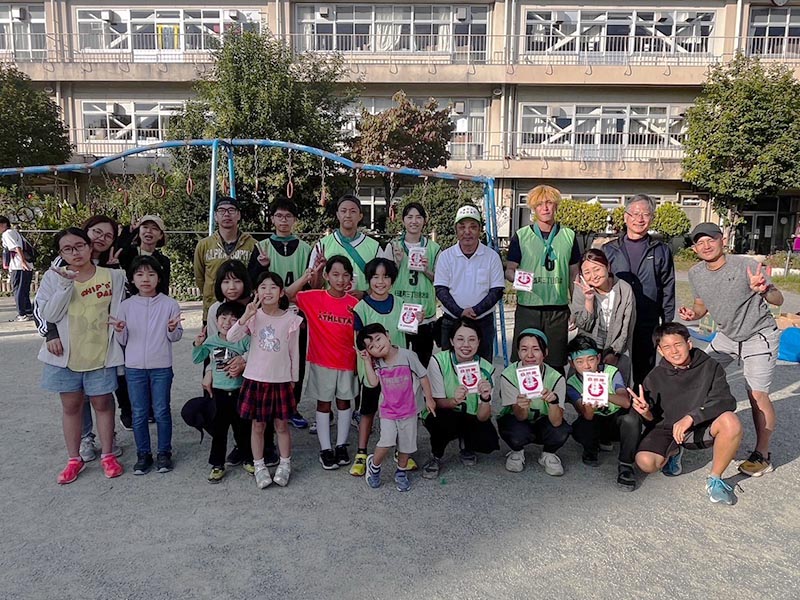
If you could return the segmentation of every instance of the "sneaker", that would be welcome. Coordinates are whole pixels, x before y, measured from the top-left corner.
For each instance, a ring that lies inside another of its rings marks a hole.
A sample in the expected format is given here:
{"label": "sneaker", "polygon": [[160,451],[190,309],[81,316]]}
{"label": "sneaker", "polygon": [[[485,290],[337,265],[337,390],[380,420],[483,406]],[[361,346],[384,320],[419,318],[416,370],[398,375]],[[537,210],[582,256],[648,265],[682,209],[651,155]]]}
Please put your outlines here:
{"label": "sneaker", "polygon": [[173,470],[172,452],[160,452],[157,454],[156,463],[157,471],[160,473],[166,473]]}
{"label": "sneaker", "polygon": [[222,480],[225,475],[225,468],[222,466],[216,466],[211,468],[212,469],[207,479],[209,483],[213,484],[217,484]]}
{"label": "sneaker", "polygon": [[85,469],[85,462],[80,459],[70,459],[66,466],[57,478],[57,484],[64,485],[71,483],[77,479],[79,474]]}
{"label": "sneaker", "polygon": [[524,450],[518,451],[510,451],[506,456],[505,468],[510,472],[518,473],[523,471],[525,463]]}
{"label": "sneaker", "polygon": [[582,462],[586,465],[592,467],[599,467],[599,457],[597,452],[588,451],[584,450],[582,457]]}
{"label": "sneaker", "polygon": [[759,451],[753,451],[747,460],[741,463],[738,468],[741,473],[753,477],[759,477],[766,473],[771,473],[774,469],[771,463],[771,453],[768,453],[766,459]]}
{"label": "sneaker", "polygon": [[271,448],[266,451],[264,457],[265,462],[265,466],[270,467],[277,467],[280,463],[280,456],[275,448]]}
{"label": "sneaker", "polygon": [[117,458],[121,457],[123,453],[123,449],[117,442],[117,437],[115,432],[113,437],[112,444],[112,454]]}
{"label": "sneaker", "polygon": [[408,492],[411,488],[411,484],[406,471],[398,469],[395,474],[394,480],[397,491],[402,492]]}
{"label": "sneaker", "polygon": [[459,458],[462,464],[463,465],[469,467],[475,466],[477,462],[477,457],[475,453],[471,451],[465,450],[460,450],[459,454]]}
{"label": "sneaker", "polygon": [[25,322],[32,321],[34,320],[32,316],[26,315],[19,315],[12,321],[19,322]]}
{"label": "sneaker", "polygon": [[355,459],[349,471],[352,476],[361,477],[365,475],[367,459],[368,458],[366,454],[358,453],[355,455]]}
{"label": "sneaker", "polygon": [[605,452],[612,452],[614,448],[613,443],[610,442],[606,443],[600,442],[599,445],[599,450]]}
{"label": "sneaker", "polygon": [[245,461],[242,463],[242,467],[249,475],[254,475],[254,474],[256,470],[254,465],[252,461]]}
{"label": "sneaker", "polygon": [[315,422],[311,423],[309,429],[309,433],[315,435],[317,434],[317,424],[318,423]]}
{"label": "sneaker", "polygon": [[122,466],[117,459],[117,457],[112,454],[101,459],[101,464],[106,478],[115,478],[120,476],[123,474],[124,470]]}
{"label": "sneaker", "polygon": [[422,472],[422,477],[425,479],[434,479],[438,477],[441,469],[441,459],[436,457],[432,457],[423,467]]}
{"label": "sneaker", "polygon": [[662,469],[663,474],[670,477],[679,476],[682,472],[682,458],[684,451],[684,447],[679,445],[679,450],[677,454],[669,458],[667,462]]}
{"label": "sneaker", "polygon": [[544,467],[545,472],[549,475],[554,476],[561,476],[565,473],[560,459],[555,453],[543,452],[538,461],[539,464]]}
{"label": "sneaker", "polygon": [[296,413],[290,417],[290,421],[291,425],[298,429],[304,429],[310,426],[308,422],[300,413]]}
{"label": "sneaker", "polygon": [[134,475],[143,475],[149,472],[152,467],[154,463],[153,459],[152,454],[148,453],[137,453],[137,461],[134,466]]}
{"label": "sneaker", "polygon": [[335,448],[335,459],[339,466],[345,466],[350,464],[351,460],[347,448],[347,444],[343,445],[337,445]]}
{"label": "sneaker", "polygon": [[90,462],[96,460],[98,452],[100,449],[93,434],[89,434],[81,439],[79,451],[79,454],[84,463]]}
{"label": "sneaker", "polygon": [[[412,457],[408,457],[407,464],[405,470],[407,472],[415,471],[419,469],[419,467]],[[399,452],[395,451],[394,455],[394,459],[395,463],[398,463],[399,457]]]}
{"label": "sneaker", "polygon": [[733,505],[736,501],[736,497],[731,486],[724,482],[721,478],[712,475],[707,478],[706,489],[709,499],[713,503],[720,503],[728,505]]}
{"label": "sneaker", "polygon": [[121,425],[124,430],[128,431],[132,431],[132,415],[128,414],[120,414],[119,420]]}
{"label": "sneaker", "polygon": [[617,484],[623,491],[634,491],[636,484],[634,470],[632,465],[624,464],[621,463],[618,468]]}
{"label": "sneaker", "polygon": [[288,485],[291,473],[291,467],[290,463],[280,463],[276,471],[273,479],[276,484],[282,487]]}
{"label": "sneaker", "polygon": [[242,464],[244,458],[243,453],[235,446],[231,451],[226,458],[226,465],[237,466]]}
{"label": "sneaker", "polygon": [[269,470],[265,467],[264,468],[260,468],[255,471],[255,480],[256,484],[259,489],[263,489],[271,485],[273,481],[270,474]]}
{"label": "sneaker", "polygon": [[338,463],[335,456],[334,451],[330,449],[327,449],[320,452],[319,460],[325,470],[333,470],[338,469],[340,465]]}
{"label": "sneaker", "polygon": [[369,487],[376,489],[380,487],[381,483],[381,467],[373,464],[373,455],[369,455],[366,460],[366,475],[365,479]]}

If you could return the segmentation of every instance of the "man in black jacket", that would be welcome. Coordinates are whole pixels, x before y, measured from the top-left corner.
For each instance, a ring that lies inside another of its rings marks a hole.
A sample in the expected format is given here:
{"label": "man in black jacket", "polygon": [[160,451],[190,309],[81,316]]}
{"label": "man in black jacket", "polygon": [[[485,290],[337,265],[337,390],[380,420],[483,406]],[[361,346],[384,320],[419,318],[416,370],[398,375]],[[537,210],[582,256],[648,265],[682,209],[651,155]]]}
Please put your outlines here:
{"label": "man in black jacket", "polygon": [[672,321],[675,313],[675,280],[673,256],[669,246],[651,238],[648,232],[653,221],[656,206],[654,200],[646,194],[640,194],[626,200],[624,219],[627,230],[619,238],[606,244],[603,248],[614,274],[631,285],[635,296],[637,318],[633,335],[631,352],[633,379],[638,386],[655,365],[656,351],[652,342],[653,331],[658,325]]}
{"label": "man in black jacket", "polygon": [[707,479],[706,488],[710,501],[733,505],[735,498],[732,488],[722,480],[722,475],[736,454],[742,437],[742,427],[735,413],[736,402],[730,391],[722,366],[701,350],[692,348],[688,329],[680,323],[667,323],[656,328],[652,339],[665,360],[652,370],[636,393],[629,389],[634,409],[643,417],[647,426],[636,455],[636,463],[644,473],[653,473],[660,469],[667,476],[678,476],[682,471],[681,461],[684,448],[695,449],[713,447],[712,471]]}

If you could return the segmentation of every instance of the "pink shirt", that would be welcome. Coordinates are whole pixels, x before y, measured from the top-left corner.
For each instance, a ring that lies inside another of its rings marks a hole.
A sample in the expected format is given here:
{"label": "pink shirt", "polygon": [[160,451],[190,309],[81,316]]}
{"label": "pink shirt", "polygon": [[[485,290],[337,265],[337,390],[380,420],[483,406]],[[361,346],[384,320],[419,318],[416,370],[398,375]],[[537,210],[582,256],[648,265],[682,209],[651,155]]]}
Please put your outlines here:
{"label": "pink shirt", "polygon": [[226,335],[228,341],[235,342],[251,334],[251,341],[247,363],[243,375],[246,378],[254,381],[276,383],[297,382],[299,378],[299,329],[303,319],[292,311],[286,311],[280,316],[268,315],[260,309],[243,327],[237,320]]}

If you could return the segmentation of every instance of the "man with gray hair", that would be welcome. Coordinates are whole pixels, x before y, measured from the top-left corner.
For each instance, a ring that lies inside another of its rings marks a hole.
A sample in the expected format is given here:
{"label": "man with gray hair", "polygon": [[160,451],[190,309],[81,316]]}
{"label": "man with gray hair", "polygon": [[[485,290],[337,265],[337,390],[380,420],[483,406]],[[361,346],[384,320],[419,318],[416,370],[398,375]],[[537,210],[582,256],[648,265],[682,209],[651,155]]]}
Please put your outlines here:
{"label": "man with gray hair", "polygon": [[624,218],[626,230],[619,238],[606,244],[603,248],[614,274],[631,285],[635,296],[637,321],[634,330],[631,353],[633,378],[636,385],[640,384],[655,364],[656,351],[652,339],[653,330],[659,325],[672,321],[675,313],[675,280],[673,256],[668,245],[651,237],[648,232],[653,221],[656,205],[654,200],[646,194],[638,194],[626,200]]}

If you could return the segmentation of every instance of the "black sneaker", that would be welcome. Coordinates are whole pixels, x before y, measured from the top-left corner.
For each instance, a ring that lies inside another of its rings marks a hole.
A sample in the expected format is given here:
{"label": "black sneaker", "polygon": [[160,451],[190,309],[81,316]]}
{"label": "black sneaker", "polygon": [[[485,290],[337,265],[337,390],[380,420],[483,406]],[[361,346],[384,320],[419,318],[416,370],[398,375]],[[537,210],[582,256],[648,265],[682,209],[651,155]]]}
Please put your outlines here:
{"label": "black sneaker", "polygon": [[583,463],[588,466],[595,467],[599,466],[599,457],[597,451],[592,451],[584,450],[582,457]]}
{"label": "black sneaker", "polygon": [[158,453],[156,463],[158,473],[165,473],[169,472],[173,470],[172,453],[170,452],[165,452],[161,453]]}
{"label": "black sneaker", "polygon": [[619,464],[618,471],[617,483],[620,488],[625,491],[634,491],[636,484],[634,471],[632,466],[627,464]]}
{"label": "black sneaker", "polygon": [[228,455],[226,459],[226,464],[230,465],[235,466],[242,464],[244,457],[243,453],[241,452],[239,448],[235,446]]}
{"label": "black sneaker", "polygon": [[337,445],[335,448],[335,460],[339,466],[344,466],[350,464],[351,460],[346,445]]}
{"label": "black sneaker", "polygon": [[475,452],[463,449],[459,453],[459,458],[462,464],[468,467],[475,466],[477,463],[477,457]]}
{"label": "black sneaker", "polygon": [[152,454],[148,453],[138,453],[137,456],[137,461],[134,466],[134,475],[143,475],[149,472],[153,466],[154,462],[153,459]]}
{"label": "black sneaker", "polygon": [[265,451],[264,458],[265,462],[265,466],[270,467],[277,467],[280,463],[280,457],[275,448],[269,448]]}
{"label": "black sneaker", "polygon": [[120,423],[123,428],[128,431],[132,431],[132,415],[124,413],[120,413]]}
{"label": "black sneaker", "polygon": [[336,460],[335,455],[333,450],[327,449],[320,452],[319,460],[325,470],[334,470],[339,468],[340,466]]}

